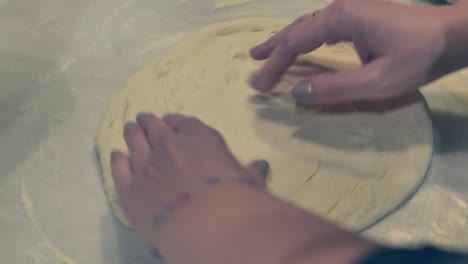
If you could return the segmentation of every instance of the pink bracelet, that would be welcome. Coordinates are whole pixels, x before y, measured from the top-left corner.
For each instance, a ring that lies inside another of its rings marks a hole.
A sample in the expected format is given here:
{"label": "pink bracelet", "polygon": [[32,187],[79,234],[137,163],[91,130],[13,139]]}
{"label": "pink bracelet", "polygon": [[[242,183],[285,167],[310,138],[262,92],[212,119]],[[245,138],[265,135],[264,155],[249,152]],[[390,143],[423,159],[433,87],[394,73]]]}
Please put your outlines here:
{"label": "pink bracelet", "polygon": [[[183,192],[176,196],[174,200],[165,206],[161,212],[155,217],[153,221],[153,225],[158,228],[165,223],[170,214],[182,204],[188,200],[192,197],[197,193],[207,187],[209,187],[225,181],[236,181],[250,185],[259,188],[258,183],[251,177],[247,177],[243,177],[233,178],[212,178],[204,179],[201,183],[201,185],[196,188],[191,192]],[[155,249],[151,249],[151,255],[160,263],[164,263],[163,257]]]}

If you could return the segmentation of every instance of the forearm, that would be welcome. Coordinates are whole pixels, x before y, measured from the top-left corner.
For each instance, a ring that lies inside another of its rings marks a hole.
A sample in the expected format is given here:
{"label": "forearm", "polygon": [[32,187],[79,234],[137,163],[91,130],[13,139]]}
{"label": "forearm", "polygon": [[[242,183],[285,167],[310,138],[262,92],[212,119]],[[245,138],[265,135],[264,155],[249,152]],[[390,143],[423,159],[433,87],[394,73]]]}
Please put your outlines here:
{"label": "forearm", "polygon": [[445,16],[444,20],[445,36],[446,41],[444,51],[440,61],[437,66],[437,78],[468,66],[468,0],[459,0],[457,3],[446,8]]}
{"label": "forearm", "polygon": [[169,264],[186,263],[201,263],[205,264],[216,263],[259,263],[299,263],[351,263],[376,248],[373,244],[361,239],[355,235],[344,231],[314,216],[276,199],[267,194],[246,186],[234,184],[227,184],[218,186],[206,191],[175,212],[163,227],[153,245],[158,248]]}

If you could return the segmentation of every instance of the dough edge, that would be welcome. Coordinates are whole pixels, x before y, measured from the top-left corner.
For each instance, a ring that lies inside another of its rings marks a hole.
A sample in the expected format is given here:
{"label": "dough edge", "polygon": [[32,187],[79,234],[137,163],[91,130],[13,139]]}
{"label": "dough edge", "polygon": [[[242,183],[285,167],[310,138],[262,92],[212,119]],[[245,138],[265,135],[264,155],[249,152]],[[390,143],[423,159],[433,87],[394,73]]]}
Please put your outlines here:
{"label": "dough edge", "polygon": [[[112,210],[116,218],[124,225],[131,227],[119,205],[118,196],[115,190],[115,185],[111,175],[110,156],[111,151],[109,141],[109,130],[107,121],[115,119],[119,119],[116,115],[121,115],[122,111],[121,107],[125,104],[130,91],[135,89],[132,84],[148,71],[152,71],[157,63],[171,57],[173,53],[186,52],[187,41],[198,43],[206,38],[208,34],[212,34],[221,29],[233,26],[251,27],[251,25],[268,23],[274,26],[287,26],[291,21],[275,18],[242,18],[238,19],[219,23],[205,27],[193,33],[176,45],[163,53],[159,57],[132,76],[127,83],[124,89],[119,92],[111,99],[107,109],[102,116],[95,142],[96,142],[96,148],[100,161],[102,175],[104,188]],[[380,220],[391,213],[408,199],[408,197],[404,197],[403,201],[398,204],[389,212],[381,217]],[[130,121],[134,121],[134,117],[124,120],[117,120],[115,121],[124,123]],[[418,189],[424,180],[414,188]],[[415,191],[413,191],[407,196],[411,197]],[[120,151],[128,151],[125,148]],[[432,145],[429,147],[432,149]]]}

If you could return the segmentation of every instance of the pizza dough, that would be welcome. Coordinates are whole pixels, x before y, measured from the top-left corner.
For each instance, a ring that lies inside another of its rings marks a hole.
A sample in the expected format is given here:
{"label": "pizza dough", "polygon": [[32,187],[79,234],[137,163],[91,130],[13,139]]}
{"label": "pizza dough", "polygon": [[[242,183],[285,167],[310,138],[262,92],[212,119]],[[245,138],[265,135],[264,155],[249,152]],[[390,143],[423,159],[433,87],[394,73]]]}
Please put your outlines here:
{"label": "pizza dough", "polygon": [[347,111],[339,113],[298,109],[286,91],[289,86],[306,75],[323,71],[327,69],[346,70],[359,66],[359,60],[351,45],[345,44],[326,46],[299,59],[279,84],[275,95],[260,95],[248,87],[248,79],[262,64],[249,58],[248,50],[277,32],[289,23],[284,20],[252,18],[216,24],[198,32],[165,54],[131,78],[126,88],[113,99],[102,120],[97,137],[97,147],[101,162],[105,189],[116,217],[123,223],[128,225],[120,208],[111,175],[110,154],[113,149],[127,150],[122,134],[124,123],[135,119],[139,112],[153,112],[160,116],[170,112],[179,112],[198,117],[221,132],[235,155],[244,163],[260,158],[268,159],[272,170],[267,187],[275,195],[350,229],[361,229],[375,222],[393,210],[413,193],[423,180],[432,156],[432,126],[426,112],[425,104],[421,100],[384,113],[377,113],[366,111]]}

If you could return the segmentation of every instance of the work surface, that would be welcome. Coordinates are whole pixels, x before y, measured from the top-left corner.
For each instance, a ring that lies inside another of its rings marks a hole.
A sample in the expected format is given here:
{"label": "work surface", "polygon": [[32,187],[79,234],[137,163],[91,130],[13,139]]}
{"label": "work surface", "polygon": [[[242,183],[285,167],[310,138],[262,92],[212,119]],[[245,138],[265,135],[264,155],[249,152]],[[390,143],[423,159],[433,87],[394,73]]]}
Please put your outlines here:
{"label": "work surface", "polygon": [[[0,178],[0,255],[3,263],[153,263],[145,245],[133,233],[115,221],[102,191],[100,173],[94,150],[94,139],[100,118],[111,97],[124,87],[129,77],[189,33],[214,22],[253,15],[293,18],[303,13],[326,5],[325,1],[254,1],[247,4],[215,9],[213,1],[113,0],[92,1],[52,0],[37,1],[17,0],[0,0],[0,167],[2,171]],[[436,153],[425,182],[416,195],[396,212],[363,233],[389,243],[400,245],[416,245],[427,242],[451,248],[468,249],[468,102],[461,99],[468,98],[468,74],[460,73],[425,88],[424,93],[431,109],[435,128]]]}

